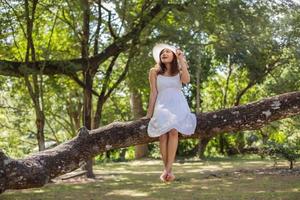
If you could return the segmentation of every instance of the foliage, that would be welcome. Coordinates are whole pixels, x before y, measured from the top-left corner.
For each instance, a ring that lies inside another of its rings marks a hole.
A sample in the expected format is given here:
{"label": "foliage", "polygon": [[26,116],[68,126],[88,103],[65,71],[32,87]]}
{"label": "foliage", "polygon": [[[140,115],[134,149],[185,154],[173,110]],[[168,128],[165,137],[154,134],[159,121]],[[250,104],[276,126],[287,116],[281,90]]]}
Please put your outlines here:
{"label": "foliage", "polygon": [[[142,96],[142,106],[146,111],[149,99],[149,90],[148,71],[154,64],[151,52],[153,45],[158,42],[170,43],[182,49],[187,57],[191,81],[183,90],[192,111],[196,110],[197,89],[200,89],[200,111],[204,112],[231,107],[237,102],[238,95],[243,91],[239,104],[257,100],[272,95],[300,89],[300,73],[299,62],[300,54],[299,27],[300,21],[299,6],[291,1],[259,1],[237,0],[222,1],[208,0],[186,1],[189,4],[181,4],[185,1],[169,1],[173,6],[165,9],[149,23],[135,42],[135,53],[125,80],[119,86],[104,105],[101,117],[101,126],[117,121],[125,121],[132,120],[130,106],[130,87],[135,87]],[[78,1],[42,0],[38,2],[33,30],[33,38],[38,60],[59,60],[79,58],[81,53],[81,38],[82,17],[81,6]],[[37,144],[33,104],[26,89],[23,77],[8,77],[0,76],[0,147],[10,155],[16,157],[22,157],[34,151]],[[46,141],[58,144],[75,136],[77,129],[82,123],[82,88],[68,76],[42,76],[46,119],[45,132]],[[113,31],[121,36],[131,31],[133,26],[137,24],[146,9],[152,7],[158,1],[142,1],[102,1],[103,11],[99,17],[97,1],[90,1],[91,14],[89,50],[91,56],[95,51],[100,52],[115,40],[110,33],[109,22]],[[20,1],[0,1],[0,11],[1,28],[0,33],[0,60],[24,61],[26,46],[24,7]],[[300,128],[298,117],[289,119],[274,123],[257,131],[245,132],[239,140],[236,135],[231,133],[224,133],[228,148],[237,147],[242,140],[247,145],[262,145],[268,138],[284,144],[287,134],[296,135]],[[120,54],[116,62],[108,85],[112,86],[122,72],[127,61],[128,50]],[[178,156],[193,156],[198,144],[197,140],[188,140],[179,142]],[[95,77],[93,88],[100,94],[104,81],[104,74],[109,65],[111,57],[100,66]],[[220,156],[220,138],[213,138],[208,144],[205,156]],[[160,158],[158,144],[149,144],[150,157]],[[110,159],[118,160],[123,149],[110,152]],[[132,159],[134,148],[127,148],[126,159]],[[99,38],[95,37],[96,25],[101,20]],[[107,159],[106,155],[99,155],[98,162]],[[93,96],[93,108],[97,103],[97,97]],[[99,42],[98,49],[94,49],[95,41]],[[199,72],[199,85],[195,82]],[[77,73],[78,77],[82,80],[82,73]]]}
{"label": "foliage", "polygon": [[277,159],[283,158],[290,162],[289,168],[292,169],[296,161],[296,160],[300,158],[300,138],[293,140],[295,141],[287,140],[283,141],[283,143],[277,142],[275,140],[271,140],[267,142],[263,151],[263,154],[269,155],[274,160],[275,164]]}

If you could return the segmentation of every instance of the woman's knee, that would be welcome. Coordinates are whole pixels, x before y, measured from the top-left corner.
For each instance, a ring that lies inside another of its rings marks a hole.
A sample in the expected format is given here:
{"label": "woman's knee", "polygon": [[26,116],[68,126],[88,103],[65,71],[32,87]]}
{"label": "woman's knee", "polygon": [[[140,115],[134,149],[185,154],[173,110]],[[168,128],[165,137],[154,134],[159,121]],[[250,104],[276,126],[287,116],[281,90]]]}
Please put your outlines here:
{"label": "woman's knee", "polygon": [[178,135],[178,131],[174,128],[169,131],[169,136],[172,137],[177,137]]}
{"label": "woman's knee", "polygon": [[167,140],[168,136],[167,133],[162,135],[159,137],[160,140],[163,141]]}

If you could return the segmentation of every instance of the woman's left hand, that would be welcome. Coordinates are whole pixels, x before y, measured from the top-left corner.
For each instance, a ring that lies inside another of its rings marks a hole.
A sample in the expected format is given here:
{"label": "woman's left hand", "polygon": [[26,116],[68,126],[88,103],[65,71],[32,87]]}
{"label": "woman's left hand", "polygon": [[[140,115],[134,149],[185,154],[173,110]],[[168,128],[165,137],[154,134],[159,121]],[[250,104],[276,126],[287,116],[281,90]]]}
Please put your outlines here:
{"label": "woman's left hand", "polygon": [[185,68],[188,69],[189,67],[187,64],[187,62],[183,53],[180,49],[177,49],[176,51],[176,55],[179,62],[179,69]]}
{"label": "woman's left hand", "polygon": [[180,61],[184,61],[185,59],[183,52],[179,49],[176,49],[176,55],[178,60]]}

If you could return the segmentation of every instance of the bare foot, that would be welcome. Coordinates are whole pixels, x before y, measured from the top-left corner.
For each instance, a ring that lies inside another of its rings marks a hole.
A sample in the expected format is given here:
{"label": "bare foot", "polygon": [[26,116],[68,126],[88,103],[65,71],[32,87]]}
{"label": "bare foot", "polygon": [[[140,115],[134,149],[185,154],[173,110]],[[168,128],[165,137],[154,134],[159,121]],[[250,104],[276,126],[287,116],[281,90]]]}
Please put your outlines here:
{"label": "bare foot", "polygon": [[176,178],[172,172],[168,172],[167,175],[166,180],[168,181],[172,181],[176,179],[174,178]]}
{"label": "bare foot", "polygon": [[164,170],[160,177],[161,181],[165,182],[168,174],[166,170]]}

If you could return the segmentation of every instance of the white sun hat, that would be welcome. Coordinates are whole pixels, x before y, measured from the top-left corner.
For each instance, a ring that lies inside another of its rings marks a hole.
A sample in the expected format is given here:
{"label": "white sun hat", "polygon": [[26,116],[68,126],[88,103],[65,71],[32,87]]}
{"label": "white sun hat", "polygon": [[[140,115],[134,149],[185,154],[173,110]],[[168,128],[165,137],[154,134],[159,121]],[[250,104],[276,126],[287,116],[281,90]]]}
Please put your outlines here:
{"label": "white sun hat", "polygon": [[160,61],[160,56],[159,56],[161,51],[166,48],[169,49],[176,54],[176,47],[163,43],[160,43],[156,44],[153,48],[153,52],[152,50],[154,59],[157,62],[155,63],[159,63]]}

